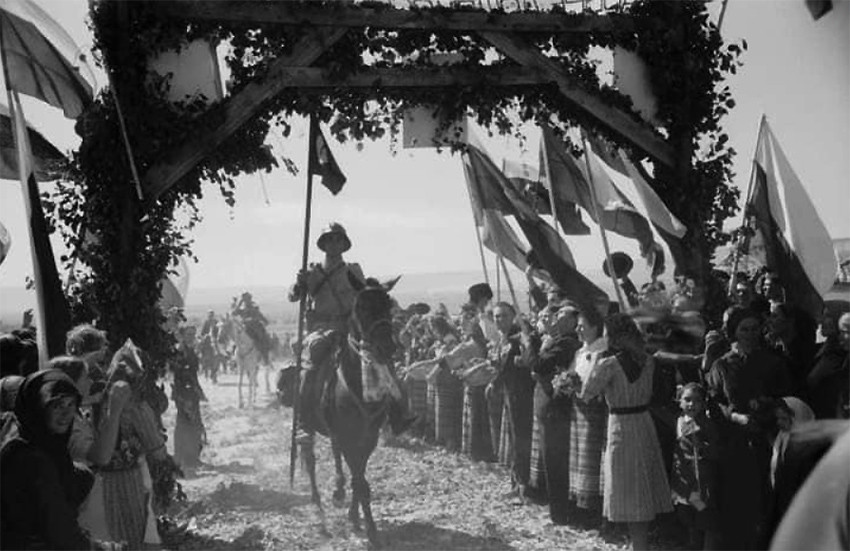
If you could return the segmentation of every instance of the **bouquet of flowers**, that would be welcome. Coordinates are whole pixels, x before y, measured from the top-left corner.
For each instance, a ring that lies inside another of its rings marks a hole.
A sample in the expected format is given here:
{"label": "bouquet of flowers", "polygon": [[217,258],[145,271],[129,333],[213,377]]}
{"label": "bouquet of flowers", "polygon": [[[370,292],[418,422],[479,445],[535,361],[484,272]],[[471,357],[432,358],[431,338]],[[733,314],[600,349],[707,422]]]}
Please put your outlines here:
{"label": "bouquet of flowers", "polygon": [[553,378],[552,383],[555,396],[567,397],[576,395],[582,389],[582,381],[580,376],[574,371],[561,371]]}

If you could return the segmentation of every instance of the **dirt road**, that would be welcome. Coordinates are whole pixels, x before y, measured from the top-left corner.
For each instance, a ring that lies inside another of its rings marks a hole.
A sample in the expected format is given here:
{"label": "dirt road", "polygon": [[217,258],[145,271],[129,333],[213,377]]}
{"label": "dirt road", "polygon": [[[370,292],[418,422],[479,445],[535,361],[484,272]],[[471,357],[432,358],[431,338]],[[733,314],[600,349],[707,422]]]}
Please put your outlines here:
{"label": "dirt road", "polygon": [[[224,375],[217,385],[201,380],[209,401],[201,405],[209,442],[201,457],[204,466],[181,482],[189,501],[176,509],[174,519],[189,526],[183,535],[166,541],[170,549],[288,549],[356,550],[370,548],[364,533],[354,532],[347,520],[345,508],[334,508],[331,502],[333,470],[328,443],[322,439],[317,445],[319,479],[325,506],[324,516],[311,504],[306,476],[298,469],[294,489],[288,483],[289,438],[291,410],[274,408],[272,394],[266,394],[262,375],[256,406],[239,410],[235,375]],[[597,531],[552,525],[544,505],[514,504],[505,495],[510,489],[507,472],[503,467],[471,461],[464,456],[412,439],[405,439],[390,445],[382,442],[370,460],[367,475],[372,488],[373,508],[383,548],[405,550],[435,549],[538,550],[565,549],[598,550],[622,549],[626,542],[621,532],[604,540]],[[172,403],[164,418],[172,439],[174,409]]]}

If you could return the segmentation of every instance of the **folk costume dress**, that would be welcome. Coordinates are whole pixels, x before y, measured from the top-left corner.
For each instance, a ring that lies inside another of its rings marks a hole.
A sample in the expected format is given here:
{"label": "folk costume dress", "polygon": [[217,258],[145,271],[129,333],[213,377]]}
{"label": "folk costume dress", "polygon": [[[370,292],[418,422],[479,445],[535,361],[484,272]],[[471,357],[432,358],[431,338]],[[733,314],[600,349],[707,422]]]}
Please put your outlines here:
{"label": "folk costume dress", "polygon": [[626,354],[622,353],[615,356],[609,356],[596,363],[582,389],[580,397],[587,401],[601,395],[605,398],[609,411],[606,451],[603,466],[604,489],[603,502],[603,515],[613,522],[647,522],[653,520],[657,514],[672,511],[671,495],[654,425],[648,409],[653,388],[654,359],[648,356],[642,366]]}
{"label": "folk costume dress", "polygon": [[191,469],[200,466],[200,455],[206,439],[206,433],[201,414],[200,402],[206,398],[198,380],[199,361],[197,356],[191,348],[180,347],[179,352],[179,358],[172,366],[173,376],[172,395],[177,411],[174,432],[174,459],[184,469]]}
{"label": "folk costume dress", "polygon": [[565,522],[569,496],[569,414],[570,400],[554,396],[552,382],[556,374],[567,369],[580,345],[574,334],[544,337],[538,353],[532,355],[532,367],[536,380],[534,392],[534,430],[532,444],[530,486],[542,476],[544,483],[538,490],[545,490],[550,506],[550,516],[556,522]]}
{"label": "folk costume dress", "polygon": [[520,338],[519,328],[515,326],[508,336],[503,336],[501,342],[493,352],[493,358],[498,374],[494,383],[500,383],[503,392],[504,406],[502,417],[499,452],[500,459],[510,467],[514,486],[524,488],[528,483],[530,467],[531,441],[533,422],[533,397],[534,381],[531,376],[528,356]]}
{"label": "folk costume dress", "polygon": [[[707,382],[712,416],[722,420],[721,430],[723,446],[719,464],[718,494],[720,515],[720,530],[723,535],[724,547],[731,549],[752,549],[759,545],[760,538],[764,537],[769,498],[770,445],[768,439],[768,423],[773,414],[773,406],[767,401],[771,398],[781,398],[791,390],[791,380],[787,366],[781,357],[764,347],[745,354],[734,342],[732,349],[714,363],[707,377]],[[731,421],[734,414],[748,415],[755,420],[750,428]]]}
{"label": "folk costume dress", "polygon": [[[602,467],[607,438],[608,416],[608,408],[602,396],[587,400],[582,398],[580,391],[578,396],[574,396],[570,404],[569,423],[569,495],[579,508],[601,511],[603,490]],[[583,346],[576,353],[571,368],[584,384],[589,378],[602,353],[607,350],[607,338],[601,337],[590,343]]]}
{"label": "folk costume dress", "polygon": [[120,418],[118,440],[110,462],[100,470],[103,483],[103,499],[110,536],[114,541],[127,541],[129,549],[135,549],[141,546],[146,539],[150,509],[151,492],[146,488],[147,466],[144,456],[148,454],[164,453],[165,440],[157,425],[154,413],[148,403],[134,396],[124,409]]}

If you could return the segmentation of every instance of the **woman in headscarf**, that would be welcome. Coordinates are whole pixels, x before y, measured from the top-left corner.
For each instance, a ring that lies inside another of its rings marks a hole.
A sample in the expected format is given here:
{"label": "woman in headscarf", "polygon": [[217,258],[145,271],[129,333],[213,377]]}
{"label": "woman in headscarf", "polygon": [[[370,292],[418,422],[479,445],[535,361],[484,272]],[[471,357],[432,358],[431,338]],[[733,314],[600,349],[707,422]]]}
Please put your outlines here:
{"label": "woman in headscarf", "polygon": [[624,522],[628,524],[633,549],[648,549],[648,524],[660,513],[672,511],[671,495],[655,427],[649,412],[649,405],[653,390],[654,358],[645,351],[643,336],[634,321],[627,314],[615,314],[606,319],[604,326],[611,355],[597,362],[593,367],[578,396],[586,402],[600,395],[604,396],[609,410],[606,450],[603,465],[604,492],[603,497],[603,514],[610,522]]}
{"label": "woman in headscarf", "polygon": [[762,340],[762,320],[755,311],[733,306],[727,313],[725,333],[732,342],[732,349],[714,363],[707,377],[712,417],[720,419],[721,439],[723,445],[719,462],[718,498],[721,539],[725,549],[755,549],[764,535],[769,493],[770,436],[775,422],[774,400],[788,394],[791,387],[791,378],[784,360],[765,346]]}
{"label": "woman in headscarf", "polygon": [[166,458],[164,435],[160,432],[153,409],[142,397],[144,372],[139,354],[140,350],[128,339],[113,357],[107,373],[108,387],[122,380],[129,384],[132,394],[120,415],[117,440],[110,459],[100,470],[103,481],[103,499],[106,512],[108,530],[113,539],[127,542],[131,549],[139,548],[143,543],[158,543],[159,538],[152,518],[150,480],[146,457],[161,460]]}
{"label": "woman in headscarf", "polygon": [[0,477],[2,484],[0,503],[0,520],[3,549],[74,549],[113,548],[113,544],[103,544],[91,540],[77,523],[77,509],[85,498],[92,485],[91,473],[75,467],[68,451],[68,440],[81,397],[72,380],[58,370],[46,370],[30,374],[21,386],[15,403],[16,432],[8,435],[0,451]]}

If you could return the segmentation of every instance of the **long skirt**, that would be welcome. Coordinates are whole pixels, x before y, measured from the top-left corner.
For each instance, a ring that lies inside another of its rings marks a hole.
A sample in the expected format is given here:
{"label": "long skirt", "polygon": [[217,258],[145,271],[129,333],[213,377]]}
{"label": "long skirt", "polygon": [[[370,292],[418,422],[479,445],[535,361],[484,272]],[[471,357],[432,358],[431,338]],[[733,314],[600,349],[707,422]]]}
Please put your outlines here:
{"label": "long skirt", "polygon": [[490,438],[490,432],[484,386],[474,386],[464,385],[463,408],[462,452],[474,460],[489,461],[493,459],[493,453]]}
{"label": "long skirt", "polygon": [[430,440],[435,439],[436,409],[436,393],[437,395],[436,383],[430,381],[427,383],[426,402],[426,428],[425,437]]}
{"label": "long skirt", "polygon": [[574,398],[570,412],[569,479],[570,497],[578,507],[597,511],[601,510],[604,484],[602,468],[607,438],[608,413],[606,404],[601,400],[594,400],[588,403]]}
{"label": "long skirt", "polygon": [[507,402],[503,401],[502,406],[501,421],[498,441],[499,445],[498,454],[497,458],[500,465],[511,468],[514,449],[514,445],[512,437],[513,435],[511,428],[511,418]]}
{"label": "long skirt", "polygon": [[543,413],[549,401],[549,397],[545,393],[540,384],[537,384],[534,392],[534,411],[535,413],[533,421],[530,456],[529,480],[528,485],[530,489],[536,491],[540,498],[546,495],[546,475],[544,455],[544,444],[545,422]]}
{"label": "long skirt", "polygon": [[146,530],[148,510],[148,494],[144,484],[143,465],[140,464],[131,469],[115,471],[102,471],[104,508],[106,512],[106,519],[111,541],[126,541],[129,549],[138,549],[143,542]]}
{"label": "long skirt", "polygon": [[547,409],[542,417],[543,453],[550,514],[551,519],[558,524],[563,524],[569,522],[570,500],[570,470],[569,459],[570,433],[569,414],[570,400],[563,398],[555,398],[549,402]]}
{"label": "long skirt", "polygon": [[489,383],[485,390],[485,397],[489,422],[490,438],[492,449],[492,455],[496,461],[500,461],[501,438],[504,402],[502,387],[500,383]]}
{"label": "long skirt", "polygon": [[194,468],[200,466],[200,456],[203,446],[203,427],[200,423],[194,422],[186,415],[178,411],[175,424],[174,433],[174,456],[175,460],[180,467],[184,469]]}
{"label": "long skirt", "polygon": [[421,434],[424,429],[427,416],[427,382],[423,380],[416,380],[409,378],[406,379],[408,400],[410,410],[419,420],[416,426]]}
{"label": "long skirt", "polygon": [[435,438],[437,443],[445,446],[451,450],[459,450],[461,443],[463,404],[463,384],[461,380],[447,370],[441,370],[437,377],[435,407]]}
{"label": "long skirt", "polygon": [[533,404],[534,384],[533,379],[529,378],[519,378],[505,387],[505,398],[506,408],[505,412],[509,417],[509,423],[506,424],[510,432],[510,441],[511,445],[510,464],[514,484],[521,486],[527,486],[529,479],[531,446],[533,423]]}
{"label": "long skirt", "polygon": [[647,522],[653,520],[657,514],[673,510],[670,490],[654,425],[649,411],[632,414],[609,414],[606,454],[604,461],[604,486],[603,515],[613,522]]}

